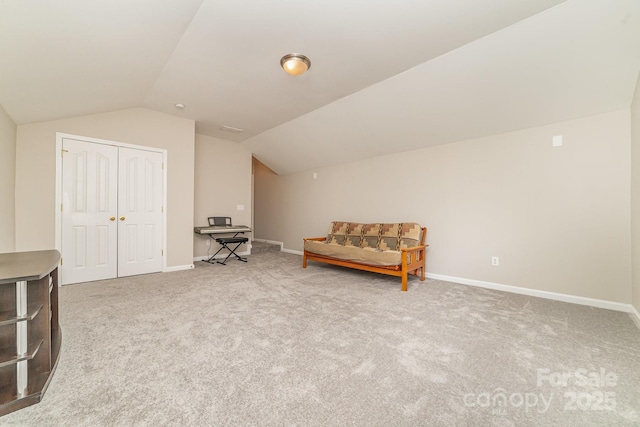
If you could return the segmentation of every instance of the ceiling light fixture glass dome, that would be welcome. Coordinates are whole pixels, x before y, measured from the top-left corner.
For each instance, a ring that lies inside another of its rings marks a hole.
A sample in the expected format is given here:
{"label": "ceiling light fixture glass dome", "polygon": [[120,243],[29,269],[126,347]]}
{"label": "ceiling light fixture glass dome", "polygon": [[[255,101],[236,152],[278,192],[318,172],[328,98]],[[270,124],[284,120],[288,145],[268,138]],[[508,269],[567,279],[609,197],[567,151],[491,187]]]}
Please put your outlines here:
{"label": "ceiling light fixture glass dome", "polygon": [[292,53],[286,55],[281,58],[280,62],[283,69],[289,74],[294,76],[298,76],[303,74],[311,67],[311,62],[307,56],[297,53]]}

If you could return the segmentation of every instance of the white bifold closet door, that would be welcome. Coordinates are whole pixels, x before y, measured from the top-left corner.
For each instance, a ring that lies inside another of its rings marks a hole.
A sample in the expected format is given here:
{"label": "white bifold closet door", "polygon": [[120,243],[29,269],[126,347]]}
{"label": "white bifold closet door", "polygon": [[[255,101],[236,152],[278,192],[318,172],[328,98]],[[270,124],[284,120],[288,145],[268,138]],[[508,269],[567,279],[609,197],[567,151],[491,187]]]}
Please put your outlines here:
{"label": "white bifold closet door", "polygon": [[162,154],[157,152],[93,143],[65,138],[63,142],[62,181],[63,192],[62,203],[62,250],[61,280],[63,284],[106,279],[162,271],[162,232],[163,215],[162,200],[163,191]]}
{"label": "white bifold closet door", "polygon": [[162,271],[162,180],[162,154],[155,152],[119,147],[119,174],[118,209],[119,213],[118,226],[118,277]]}

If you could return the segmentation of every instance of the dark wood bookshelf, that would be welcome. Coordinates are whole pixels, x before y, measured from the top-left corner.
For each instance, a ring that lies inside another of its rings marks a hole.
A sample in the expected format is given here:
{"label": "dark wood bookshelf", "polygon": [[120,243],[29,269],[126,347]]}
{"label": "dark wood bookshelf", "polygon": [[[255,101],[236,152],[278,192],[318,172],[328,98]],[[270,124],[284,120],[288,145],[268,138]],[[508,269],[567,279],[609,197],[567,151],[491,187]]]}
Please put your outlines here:
{"label": "dark wood bookshelf", "polygon": [[61,332],[58,320],[58,266],[61,254],[54,250],[47,251],[23,252],[0,254],[0,416],[39,402],[45,393],[56,367],[61,345]]}

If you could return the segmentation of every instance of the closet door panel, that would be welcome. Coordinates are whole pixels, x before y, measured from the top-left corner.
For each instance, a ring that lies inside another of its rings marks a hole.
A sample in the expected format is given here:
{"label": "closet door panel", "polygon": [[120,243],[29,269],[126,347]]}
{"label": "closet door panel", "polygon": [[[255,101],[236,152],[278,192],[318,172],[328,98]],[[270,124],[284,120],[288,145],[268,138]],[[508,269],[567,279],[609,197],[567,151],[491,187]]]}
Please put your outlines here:
{"label": "closet door panel", "polygon": [[118,148],[114,146],[96,144],[65,138],[63,142],[62,175],[62,252],[61,279],[64,284],[106,279],[117,277],[117,223],[115,219],[117,213],[118,169]]}
{"label": "closet door panel", "polygon": [[163,192],[162,157],[160,153],[120,147],[119,156],[119,224],[118,242],[119,252],[118,273],[119,277],[162,271],[162,233],[163,215],[162,198]]}

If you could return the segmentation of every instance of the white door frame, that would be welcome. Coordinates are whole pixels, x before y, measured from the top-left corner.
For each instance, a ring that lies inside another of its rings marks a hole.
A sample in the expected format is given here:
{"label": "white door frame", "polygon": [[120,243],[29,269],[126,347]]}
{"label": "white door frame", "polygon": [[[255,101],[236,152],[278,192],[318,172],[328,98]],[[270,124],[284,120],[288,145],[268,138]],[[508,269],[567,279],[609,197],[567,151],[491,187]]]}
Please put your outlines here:
{"label": "white door frame", "polygon": [[167,180],[168,162],[166,149],[125,143],[65,133],[56,132],[56,176],[55,213],[55,248],[61,252],[62,232],[62,217],[61,213],[62,195],[62,149],[63,139],[66,138],[92,143],[123,147],[154,152],[161,153],[163,157],[163,168],[162,172],[163,188],[162,202],[163,208],[163,226],[162,247],[163,251],[162,264],[162,272],[167,272]]}

